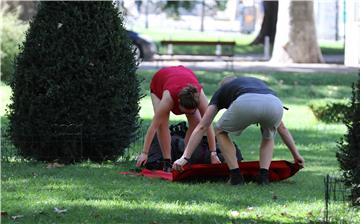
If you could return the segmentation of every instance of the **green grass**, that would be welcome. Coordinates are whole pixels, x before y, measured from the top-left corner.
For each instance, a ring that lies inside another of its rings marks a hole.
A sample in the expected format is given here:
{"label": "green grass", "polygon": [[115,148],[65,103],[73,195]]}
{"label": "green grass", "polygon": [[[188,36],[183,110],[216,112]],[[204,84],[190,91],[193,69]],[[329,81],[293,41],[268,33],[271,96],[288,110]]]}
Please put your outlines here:
{"label": "green grass", "polygon": [[[127,162],[96,164],[87,162],[48,170],[47,164],[31,162],[22,162],[15,160],[11,162],[1,162],[2,171],[1,176],[2,183],[1,196],[2,209],[9,214],[2,217],[2,223],[15,223],[10,216],[23,215],[15,221],[21,223],[319,223],[323,217],[324,201],[324,188],[323,179],[326,174],[338,171],[338,165],[335,155],[337,147],[336,141],[347,131],[343,124],[327,124],[317,121],[306,103],[311,100],[350,98],[351,92],[350,84],[358,78],[356,74],[255,73],[257,74],[245,74],[263,79],[271,86],[290,109],[285,112],[284,119],[287,126],[293,134],[299,149],[306,161],[306,167],[290,179],[262,188],[253,183],[240,187],[230,186],[222,182],[188,183],[174,183],[158,180],[117,174],[121,171],[127,171],[135,166],[133,161]],[[246,160],[258,160],[259,129],[255,126],[245,131],[240,137],[234,137],[235,142],[239,145]],[[221,78],[232,74],[225,72],[196,72],[209,99]],[[332,208],[334,224],[340,222],[342,216],[352,224],[360,220],[360,213],[347,212],[340,203],[334,203]],[[278,138],[275,147],[274,159],[292,160],[290,153]],[[141,116],[147,123],[151,121],[152,115],[151,101],[147,95],[141,102],[142,107]],[[154,71],[148,71],[139,73],[144,90],[148,85]],[[59,214],[54,211],[55,208],[66,209],[65,213]],[[140,146],[134,149],[133,155],[142,150]],[[174,123],[183,117],[170,117]]]}
{"label": "green grass", "polygon": [[[236,41],[235,54],[239,55],[244,54],[263,54],[263,46],[259,45],[255,46],[248,45],[256,38],[255,34],[247,35],[249,34],[234,33],[224,33],[220,34],[213,32],[203,32],[197,31],[169,29],[165,30],[161,29],[156,29],[134,28],[135,31],[148,36],[155,41],[158,48],[159,53],[163,54],[166,53],[166,47],[160,46],[160,40],[192,40],[215,41],[219,40],[224,41]],[[319,43],[321,50],[322,54],[344,54],[344,46],[343,42],[339,41],[320,41]],[[188,46],[183,47],[174,46],[173,51],[177,54],[213,54],[215,51],[215,47],[200,47]],[[223,51],[226,52],[226,49]]]}

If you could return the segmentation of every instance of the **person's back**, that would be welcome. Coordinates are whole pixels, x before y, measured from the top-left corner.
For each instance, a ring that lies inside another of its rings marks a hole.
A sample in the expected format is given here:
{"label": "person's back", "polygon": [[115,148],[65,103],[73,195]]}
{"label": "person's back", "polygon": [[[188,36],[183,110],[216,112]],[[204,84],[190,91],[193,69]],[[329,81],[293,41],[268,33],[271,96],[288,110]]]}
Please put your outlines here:
{"label": "person's back", "polygon": [[178,94],[182,89],[190,84],[196,88],[200,94],[202,87],[199,83],[195,74],[189,69],[183,66],[170,66],[172,67],[161,68],[153,77],[150,86],[151,93],[153,93],[160,99],[162,99],[163,91],[168,90],[174,102],[174,106],[171,111],[176,115],[182,114],[179,108],[179,100]]}
{"label": "person's back", "polygon": [[219,110],[224,108],[228,108],[234,100],[235,100],[240,96],[247,93],[269,94],[276,95],[275,92],[270,89],[264,82],[259,79],[251,77],[238,77],[240,78],[235,78],[225,83],[216,91],[211,99],[210,104],[215,104]]}

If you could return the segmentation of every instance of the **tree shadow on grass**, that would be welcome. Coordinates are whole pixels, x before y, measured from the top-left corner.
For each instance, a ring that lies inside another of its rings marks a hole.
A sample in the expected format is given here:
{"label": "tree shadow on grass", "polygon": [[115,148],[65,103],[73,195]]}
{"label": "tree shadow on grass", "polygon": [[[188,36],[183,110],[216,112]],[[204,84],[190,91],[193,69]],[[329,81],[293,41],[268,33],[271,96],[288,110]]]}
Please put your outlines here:
{"label": "tree shadow on grass", "polygon": [[[234,221],[236,223],[246,223],[253,221],[260,223],[274,223],[267,217],[243,218],[233,219],[228,215],[232,211],[247,211],[249,207],[255,207],[260,209],[264,207],[277,207],[282,208],[292,203],[311,204],[322,199],[322,186],[322,179],[321,175],[313,171],[302,170],[295,176],[287,180],[264,187],[252,183],[240,187],[230,186],[223,182],[187,183],[175,183],[161,180],[122,175],[118,174],[124,167],[109,166],[103,168],[90,165],[78,165],[55,169],[46,169],[43,164],[34,165],[30,167],[24,163],[14,166],[8,163],[3,166],[6,177],[2,177],[3,183],[3,196],[2,201],[4,210],[12,214],[20,214],[25,215],[24,222],[41,221],[45,218],[54,222],[81,220],[92,222],[111,223],[120,223],[124,222],[133,223],[150,223],[154,221],[158,223],[171,223],[184,220],[184,223],[204,223],[214,220],[221,223]],[[62,215],[54,214],[54,207],[68,209],[69,213]],[[281,216],[281,211],[272,211],[271,216]],[[226,212],[212,212],[208,211],[214,209]],[[207,210],[200,212],[201,208]],[[302,218],[296,216],[292,219]],[[22,183],[27,183],[25,187]]]}
{"label": "tree shadow on grass", "polygon": [[[25,216],[21,223],[49,223],[43,220],[53,220],[50,222],[76,222],[111,223],[127,222],[132,223],[146,222],[163,223],[182,223],[205,223],[209,222],[250,223],[254,221],[260,223],[273,223],[271,216],[278,217],[282,214],[281,209],[293,204],[302,204],[309,208],[314,204],[322,204],[323,196],[323,179],[326,173],[337,169],[335,154],[336,150],[336,141],[341,135],[333,132],[325,133],[315,130],[290,130],[297,140],[298,145],[306,161],[306,167],[289,179],[263,187],[252,183],[239,187],[230,186],[223,182],[177,183],[142,177],[120,175],[119,171],[127,171],[134,166],[134,161],[117,164],[109,163],[103,164],[85,163],[53,169],[47,169],[45,163],[2,162],[2,209],[12,215],[20,214]],[[257,129],[249,129],[248,133],[236,138],[245,158],[249,160],[249,148],[258,151],[258,142],[260,134]],[[250,207],[255,207],[266,211],[270,207],[277,207],[280,211],[271,211],[269,215],[265,217],[263,213],[259,216],[231,218],[228,214],[232,211],[246,211]],[[289,152],[277,140],[276,159],[289,158]],[[275,223],[307,223],[302,215],[292,215],[291,219],[296,221],[283,221],[276,219]],[[69,209],[67,214],[54,214],[54,206]],[[207,209],[218,209],[226,212],[198,212],[198,208]]]}
{"label": "tree shadow on grass", "polygon": [[[64,202],[63,205],[66,212],[59,214],[55,214],[53,207],[42,207],[41,210],[36,210],[29,208],[23,209],[22,212],[23,217],[16,219],[21,223],[184,223],[182,224],[189,223],[231,223],[235,224],[252,223],[260,223],[267,224],[274,223],[274,221],[266,220],[260,216],[253,218],[243,218],[239,215],[230,218],[230,215],[212,214],[202,211],[189,212],[184,209],[184,211],[175,212],[171,210],[151,208],[127,207],[123,205],[107,206],[72,205],[74,204]],[[3,223],[12,223],[14,222],[10,216],[2,219]],[[294,223],[287,221],[278,221],[275,223]]]}

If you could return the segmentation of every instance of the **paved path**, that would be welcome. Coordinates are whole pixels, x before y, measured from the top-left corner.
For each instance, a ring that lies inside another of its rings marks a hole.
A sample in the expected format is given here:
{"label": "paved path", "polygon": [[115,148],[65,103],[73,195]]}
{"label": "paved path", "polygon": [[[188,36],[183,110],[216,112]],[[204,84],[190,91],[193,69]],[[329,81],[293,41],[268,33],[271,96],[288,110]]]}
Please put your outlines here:
{"label": "paved path", "polygon": [[165,66],[182,65],[186,66],[194,70],[201,70],[224,71],[224,70],[244,72],[274,72],[278,71],[285,72],[293,72],[312,73],[316,72],[323,73],[356,73],[360,72],[360,67],[350,67],[335,63],[341,62],[341,58],[333,56],[324,59],[330,63],[318,64],[277,64],[265,61],[259,56],[253,56],[235,57],[233,62],[225,61],[214,58],[203,58],[187,56],[177,57],[175,56],[171,58],[159,58],[155,61],[147,62],[142,62],[139,67],[140,70],[155,70]]}

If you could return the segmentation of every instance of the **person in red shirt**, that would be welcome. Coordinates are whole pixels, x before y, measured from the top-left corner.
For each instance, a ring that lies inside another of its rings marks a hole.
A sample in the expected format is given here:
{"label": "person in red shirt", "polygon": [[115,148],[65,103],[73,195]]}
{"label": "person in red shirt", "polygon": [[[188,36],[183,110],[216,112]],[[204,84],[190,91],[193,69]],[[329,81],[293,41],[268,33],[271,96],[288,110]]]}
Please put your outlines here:
{"label": "person in red shirt", "polygon": [[[185,114],[187,118],[189,126],[185,136],[185,144],[187,144],[191,134],[201,119],[207,109],[208,101],[196,76],[193,71],[183,66],[174,66],[160,69],[153,77],[150,85],[151,97],[154,110],[154,117],[147,131],[144,142],[143,151],[139,156],[137,160],[136,166],[141,166],[146,164],[151,143],[156,133],[159,141],[164,160],[163,166],[163,170],[169,172],[172,166],[171,161],[171,139],[169,127],[169,120],[170,110],[173,114],[178,115]],[[214,129],[210,126],[207,131],[209,149],[211,152],[211,163],[221,163],[216,153],[216,147]]]}

